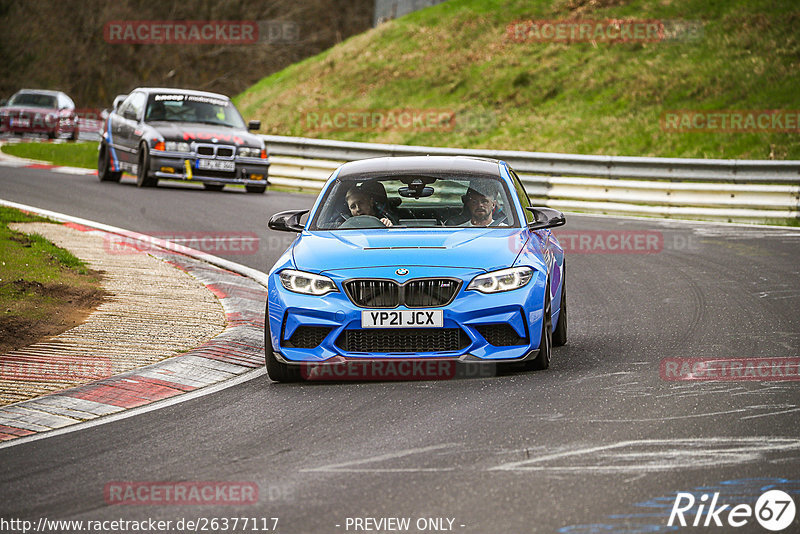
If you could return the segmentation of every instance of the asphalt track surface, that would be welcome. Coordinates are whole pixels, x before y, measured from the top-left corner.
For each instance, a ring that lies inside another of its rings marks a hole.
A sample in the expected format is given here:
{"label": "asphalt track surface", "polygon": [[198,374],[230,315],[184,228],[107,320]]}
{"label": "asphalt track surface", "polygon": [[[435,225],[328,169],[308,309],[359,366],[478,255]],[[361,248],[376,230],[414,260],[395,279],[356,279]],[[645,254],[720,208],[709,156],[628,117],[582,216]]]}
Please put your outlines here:
{"label": "asphalt track surface", "polygon": [[[666,525],[677,492],[719,494],[719,504],[753,504],[765,489],[783,489],[800,505],[800,393],[798,381],[668,381],[659,375],[663,358],[797,358],[800,345],[800,231],[596,217],[572,215],[563,230],[593,237],[643,231],[660,236],[661,245],[650,253],[603,253],[602,249],[568,254],[569,344],[555,350],[549,371],[455,380],[417,382],[277,384],[263,376],[216,393],[123,420],[0,450],[0,518],[106,520],[278,517],[278,533],[376,532],[354,529],[352,518],[411,518],[410,532],[434,531],[416,528],[418,518],[451,518],[453,532],[657,532],[669,530]],[[216,254],[265,271],[293,237],[268,231],[267,220],[274,211],[311,206],[315,196],[271,191],[259,196],[236,191],[210,192],[174,184],[140,191],[128,177],[120,184],[105,184],[90,176],[69,176],[41,170],[0,168],[0,197],[144,233],[209,232],[255,232],[261,239],[257,254]],[[258,503],[249,505],[112,505],[105,500],[104,487],[114,481],[238,481],[258,484]],[[751,517],[742,528],[712,527],[713,532],[768,532]],[[697,507],[685,516],[691,526]],[[799,518],[785,532],[798,531]]]}

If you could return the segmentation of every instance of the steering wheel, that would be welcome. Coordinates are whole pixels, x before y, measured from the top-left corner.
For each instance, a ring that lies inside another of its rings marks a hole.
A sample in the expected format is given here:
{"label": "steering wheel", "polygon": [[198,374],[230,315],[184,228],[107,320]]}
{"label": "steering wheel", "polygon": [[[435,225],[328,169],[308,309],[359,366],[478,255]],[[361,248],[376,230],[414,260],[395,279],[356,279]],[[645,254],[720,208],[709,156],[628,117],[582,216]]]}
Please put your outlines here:
{"label": "steering wheel", "polygon": [[349,218],[340,225],[339,228],[382,228],[386,226],[377,217],[370,215],[357,215]]}

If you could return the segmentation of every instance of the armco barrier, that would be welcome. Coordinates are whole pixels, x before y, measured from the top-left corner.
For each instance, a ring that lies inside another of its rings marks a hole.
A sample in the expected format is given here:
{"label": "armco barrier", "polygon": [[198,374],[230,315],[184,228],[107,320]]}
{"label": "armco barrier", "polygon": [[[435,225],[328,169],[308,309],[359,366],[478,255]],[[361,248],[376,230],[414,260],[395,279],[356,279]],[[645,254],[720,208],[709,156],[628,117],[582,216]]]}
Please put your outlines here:
{"label": "armco barrier", "polygon": [[319,189],[333,170],[343,162],[373,157],[411,155],[459,155],[495,158],[507,161],[520,175],[531,198],[539,203],[559,209],[586,212],[761,223],[800,218],[800,161],[694,159],[574,155],[498,150],[463,149],[363,143],[281,136],[264,136],[271,156],[270,181],[275,184],[298,188]]}

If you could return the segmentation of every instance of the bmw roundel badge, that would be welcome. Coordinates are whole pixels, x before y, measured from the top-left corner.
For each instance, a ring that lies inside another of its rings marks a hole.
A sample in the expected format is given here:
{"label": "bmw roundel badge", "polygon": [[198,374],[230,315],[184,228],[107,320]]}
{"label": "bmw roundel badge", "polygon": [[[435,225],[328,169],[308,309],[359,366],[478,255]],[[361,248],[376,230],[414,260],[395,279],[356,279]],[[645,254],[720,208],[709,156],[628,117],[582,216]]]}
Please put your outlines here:
{"label": "bmw roundel badge", "polygon": [[400,276],[404,276],[408,274],[409,273],[408,269],[402,268],[398,268],[395,272],[396,274]]}

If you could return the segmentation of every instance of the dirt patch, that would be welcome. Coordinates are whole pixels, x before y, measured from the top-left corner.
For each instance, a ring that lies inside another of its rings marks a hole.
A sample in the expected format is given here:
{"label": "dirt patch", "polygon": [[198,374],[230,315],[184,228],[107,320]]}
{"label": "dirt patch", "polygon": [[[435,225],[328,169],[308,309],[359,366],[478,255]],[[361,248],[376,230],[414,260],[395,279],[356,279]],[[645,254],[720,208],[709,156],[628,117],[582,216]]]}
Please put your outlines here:
{"label": "dirt patch", "polygon": [[[0,286],[11,286],[12,290],[21,294],[31,293],[48,302],[46,309],[42,309],[43,314],[27,313],[22,316],[16,314],[10,315],[12,309],[0,310],[0,355],[46,339],[64,332],[84,322],[88,316],[101,304],[108,295],[103,289],[87,285],[74,286],[56,283],[43,283],[20,279],[0,284]],[[99,277],[101,273],[93,273]]]}

